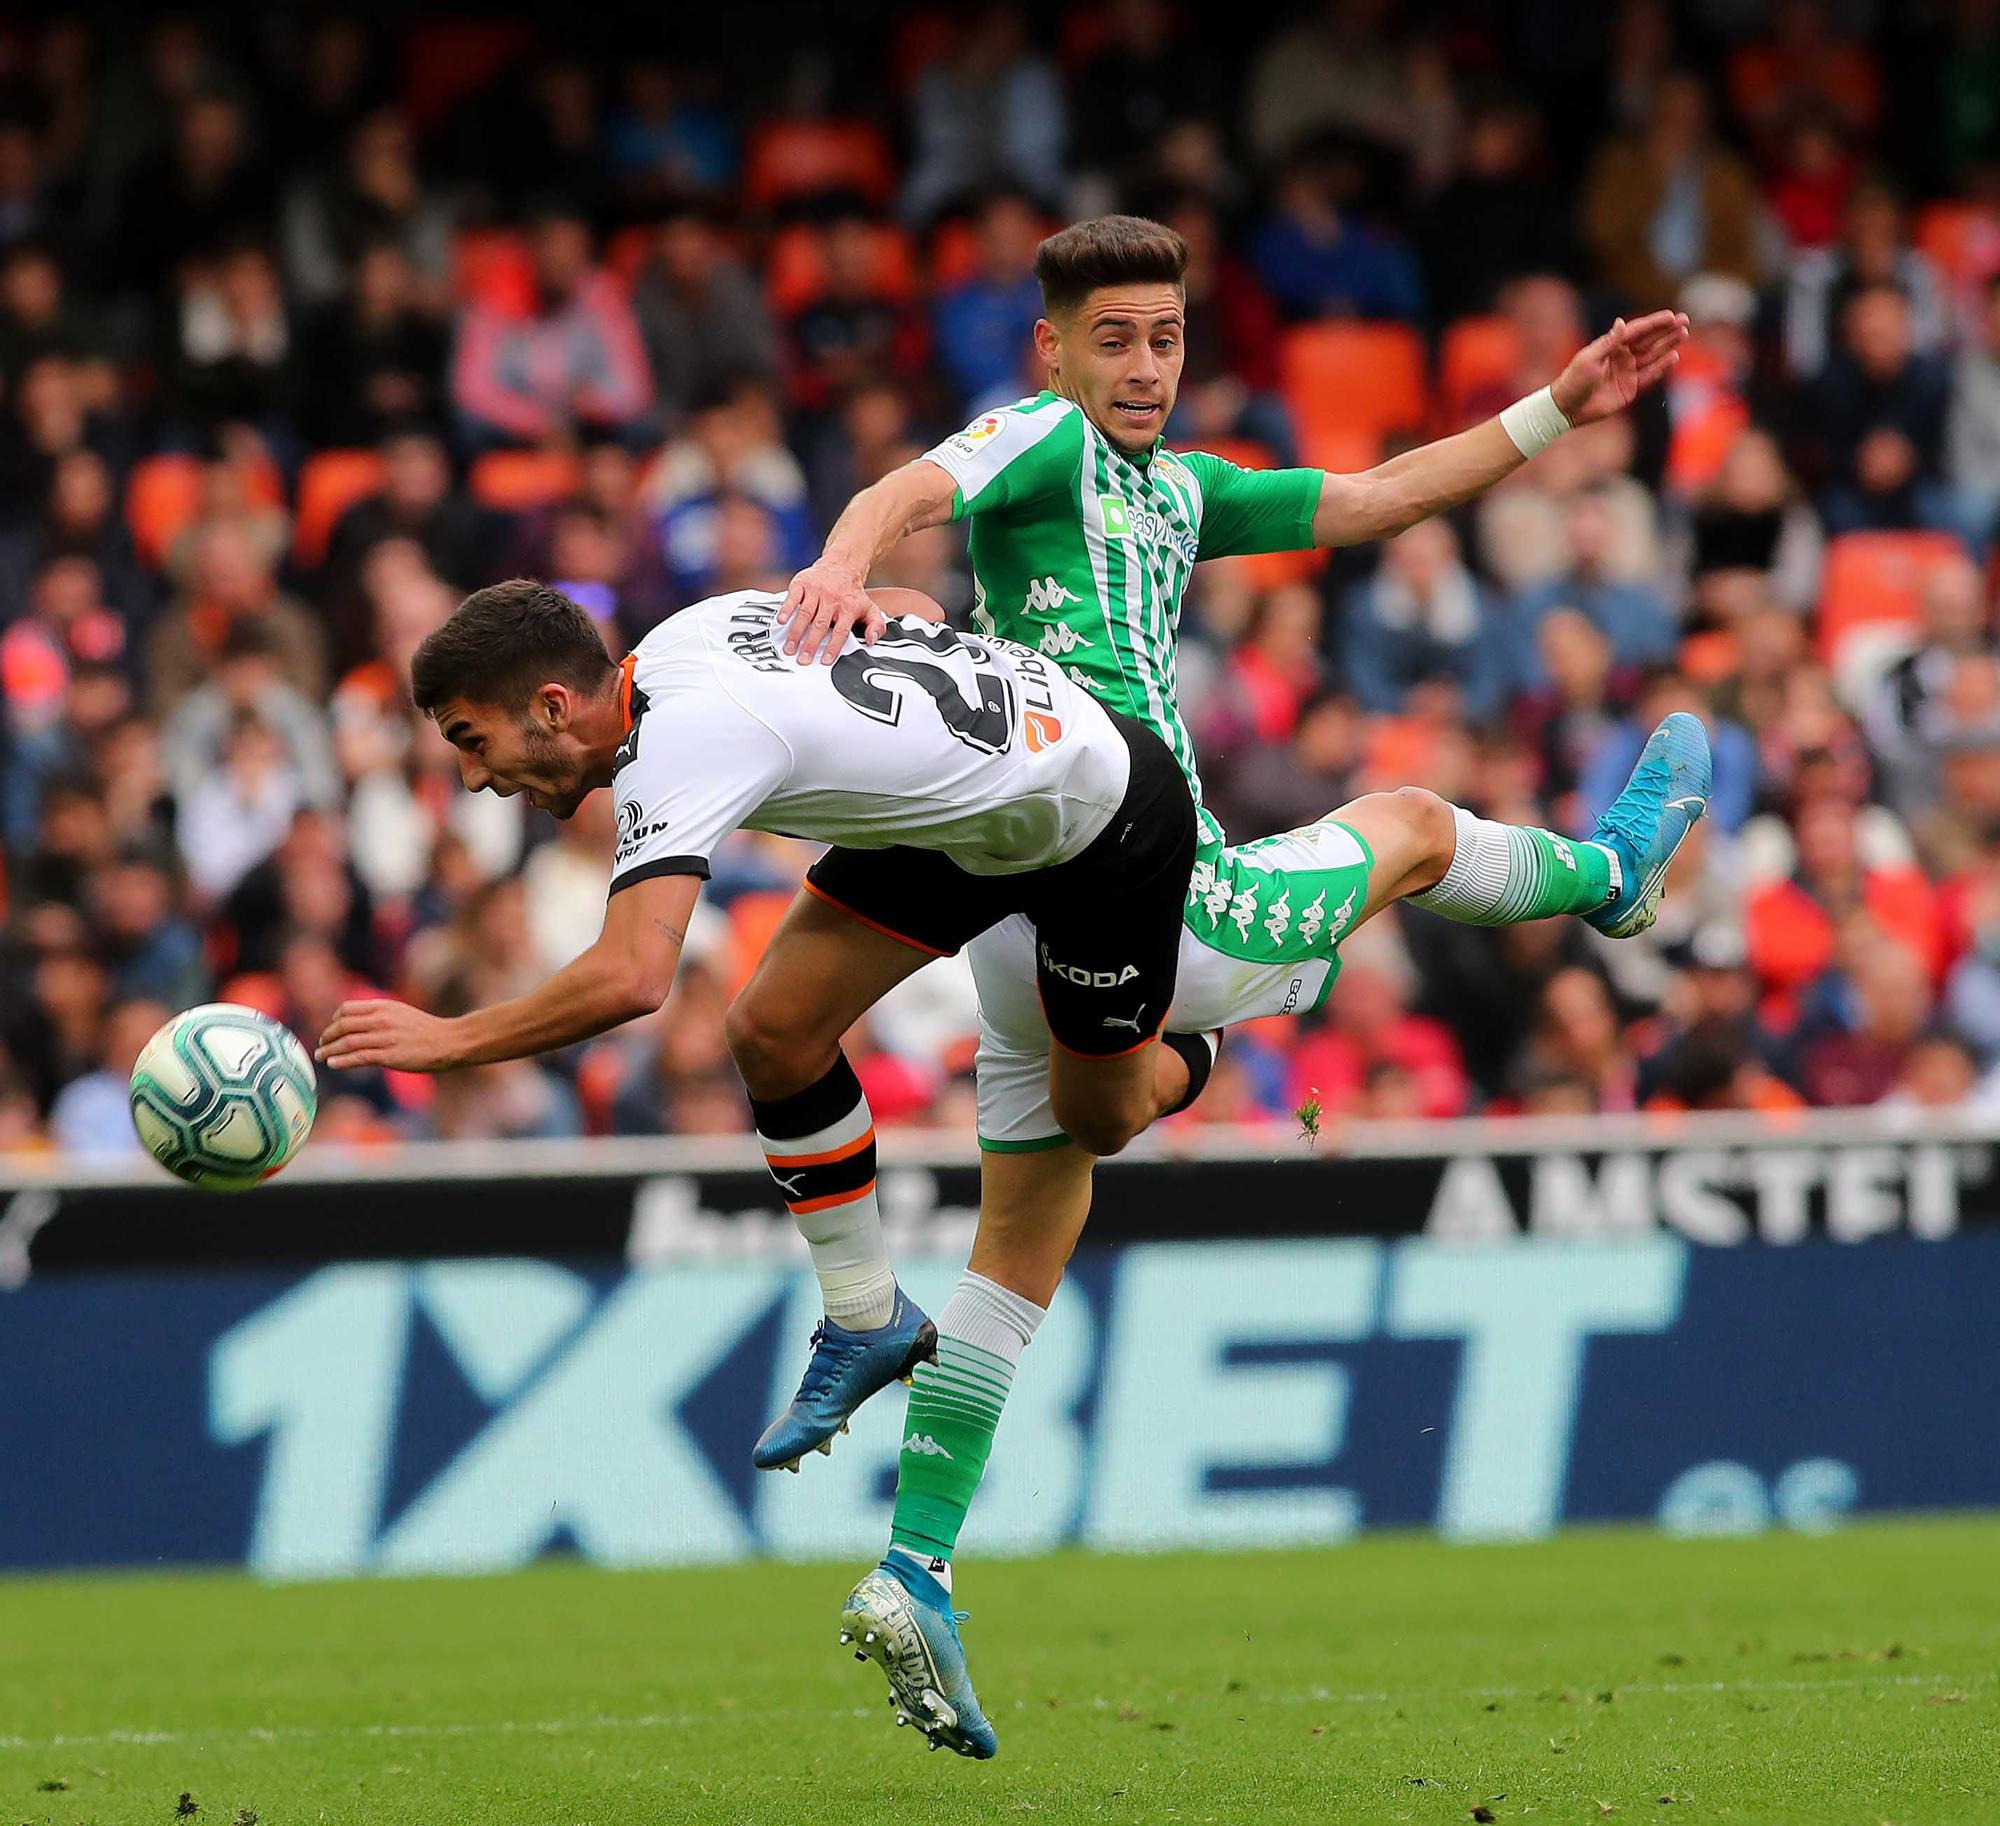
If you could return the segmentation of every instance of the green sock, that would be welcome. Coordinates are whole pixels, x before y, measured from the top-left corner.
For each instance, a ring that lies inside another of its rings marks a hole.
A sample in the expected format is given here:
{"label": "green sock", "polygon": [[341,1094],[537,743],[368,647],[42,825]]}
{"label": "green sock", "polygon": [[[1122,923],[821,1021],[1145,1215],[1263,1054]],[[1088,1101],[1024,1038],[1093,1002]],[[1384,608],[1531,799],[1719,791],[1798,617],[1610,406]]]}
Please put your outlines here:
{"label": "green sock", "polygon": [[1612,852],[1600,843],[1564,838],[1541,828],[1494,823],[1455,807],[1456,849],[1447,873],[1435,887],[1411,897],[1414,902],[1460,923],[1496,927],[1559,915],[1588,913],[1606,904],[1618,890],[1620,865]]}
{"label": "green sock", "polygon": [[917,1366],[908,1403],[890,1543],[922,1555],[949,1559],[984,1470],[1015,1368],[1006,1358],[952,1336],[940,1336],[936,1359]]}

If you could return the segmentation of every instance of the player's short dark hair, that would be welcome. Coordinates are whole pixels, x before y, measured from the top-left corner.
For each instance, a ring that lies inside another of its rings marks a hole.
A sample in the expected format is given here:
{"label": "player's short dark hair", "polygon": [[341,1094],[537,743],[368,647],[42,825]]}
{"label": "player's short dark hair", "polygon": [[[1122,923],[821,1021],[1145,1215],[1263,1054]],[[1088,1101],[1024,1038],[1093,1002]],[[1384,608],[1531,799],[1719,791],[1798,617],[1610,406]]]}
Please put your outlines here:
{"label": "player's short dark hair", "polygon": [[1189,258],[1184,238],[1164,224],[1137,216],[1109,215],[1074,223],[1043,240],[1036,253],[1034,271],[1041,288],[1045,312],[1051,316],[1077,308],[1092,291],[1105,286],[1154,283],[1181,286]]}
{"label": "player's short dark hair", "polygon": [[555,680],[587,694],[603,689],[616,668],[590,615],[561,592],[535,580],[515,579],[486,587],[467,597],[444,623],[423,639],[412,661],[412,696],[417,708],[429,714],[453,697],[520,712],[540,685]]}

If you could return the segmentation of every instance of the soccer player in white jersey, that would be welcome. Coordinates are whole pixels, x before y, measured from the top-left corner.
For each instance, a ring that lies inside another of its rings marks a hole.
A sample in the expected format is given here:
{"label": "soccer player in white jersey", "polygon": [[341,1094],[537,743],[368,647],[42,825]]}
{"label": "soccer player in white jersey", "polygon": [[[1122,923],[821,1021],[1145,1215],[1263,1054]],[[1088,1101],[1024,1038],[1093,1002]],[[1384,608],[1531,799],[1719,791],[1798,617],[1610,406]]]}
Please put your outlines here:
{"label": "soccer player in white jersey", "polygon": [[[1182,367],[1185,247],[1171,229],[1131,217],[1075,224],[1044,242],[1035,259],[1046,311],[1034,334],[1049,388],[980,419],[856,496],[788,595],[786,648],[804,662],[843,653],[850,627],[872,638],[877,618],[862,589],[873,566],[905,533],[964,517],[977,587],[975,622],[1058,660],[1074,680],[1159,733],[1200,795],[1194,755],[1176,706],[1175,647],[1183,591],[1201,558],[1352,544],[1392,535],[1489,488],[1566,430],[1621,410],[1673,368],[1687,321],[1670,311],[1614,325],[1546,386],[1490,421],[1351,476],[1306,469],[1252,473],[1213,456],[1163,447]],[[1618,937],[1652,924],[1669,861],[1707,802],[1709,757],[1701,724],[1679,715],[1656,731],[1627,789],[1586,841],[1481,819],[1416,786],[1366,796],[1301,829],[1233,847],[1204,810],[1168,1037],[1190,1074],[1179,1103],[1199,1092],[1213,1055],[1199,1035],[1251,1017],[1317,1008],[1333,985],[1341,939],[1402,898],[1464,923],[1500,924],[1570,913]],[[858,1590],[849,1611],[907,1641],[910,1607],[886,1579],[923,1596],[915,1618],[954,1706],[972,1700],[949,1610],[949,1561],[1015,1367],[1043,1314],[1089,1211],[1092,1161],[1087,1142],[1066,1130],[1041,1089],[1050,1042],[1033,991],[1030,936],[1008,921],[970,947],[980,998],[981,1221],[969,1272],[939,1318],[938,1358],[915,1376],[889,1558]],[[821,1274],[842,1327],[823,1332],[798,1397],[760,1441],[758,1463],[787,1462],[834,1431],[866,1394],[861,1343],[876,1325],[912,1323],[866,1209],[853,1215],[838,1288]],[[737,1024],[774,1051],[822,1044],[796,1010],[755,996]]]}
{"label": "soccer player in white jersey", "polygon": [[[800,1223],[872,1198],[876,1146],[864,1099],[837,1037],[894,984],[1010,915],[1031,921],[1048,1021],[1057,1039],[1048,1094],[1097,1152],[1114,1152],[1186,1088],[1185,1069],[1156,1040],[1172,995],[1182,904],[1195,841],[1194,804],[1172,755],[1148,729],[1100,705],[1042,657],[997,638],[956,634],[915,592],[883,592],[923,608],[830,668],[799,668],[777,650],[776,596],[749,591],[696,604],[659,625],[621,665],[612,663],[589,616],[554,588],[520,579],[474,593],[417,649],[413,696],[457,750],[466,788],[514,795],[566,819],[595,788],[615,789],[618,837],[607,914],[597,941],[535,991],[452,1020],[383,999],[344,1003],[321,1037],[328,1064],[438,1070],[557,1050],[659,1007],[672,980],[690,911],[716,844],[742,826],[830,843],[761,961],[760,978],[826,1021],[832,1037],[817,1054],[767,1060],[740,1046],[759,1133]],[[906,1373],[932,1346],[922,1315],[874,1340],[888,1374]]]}

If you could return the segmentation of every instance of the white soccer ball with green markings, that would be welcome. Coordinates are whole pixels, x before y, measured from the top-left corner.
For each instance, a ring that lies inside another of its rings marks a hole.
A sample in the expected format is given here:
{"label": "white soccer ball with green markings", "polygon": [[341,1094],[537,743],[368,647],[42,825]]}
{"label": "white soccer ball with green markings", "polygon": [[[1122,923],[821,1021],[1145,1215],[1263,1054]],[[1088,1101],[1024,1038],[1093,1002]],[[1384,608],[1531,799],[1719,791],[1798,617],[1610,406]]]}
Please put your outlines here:
{"label": "white soccer ball with green markings", "polygon": [[162,1026],[139,1054],[130,1078],[129,1095],[134,1126],[142,1143],[159,1163],[188,1183],[211,1190],[246,1190],[273,1176],[292,1158],[311,1132],[317,1107],[314,1065],[299,1041],[278,1022],[247,1006],[218,1002],[192,1008]]}

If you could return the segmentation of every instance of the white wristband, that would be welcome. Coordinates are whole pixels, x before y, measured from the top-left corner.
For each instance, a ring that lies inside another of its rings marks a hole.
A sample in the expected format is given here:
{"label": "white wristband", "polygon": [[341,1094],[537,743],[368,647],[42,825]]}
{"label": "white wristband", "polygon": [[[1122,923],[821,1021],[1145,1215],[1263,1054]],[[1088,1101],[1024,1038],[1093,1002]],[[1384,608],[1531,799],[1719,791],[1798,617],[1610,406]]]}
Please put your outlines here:
{"label": "white wristband", "polygon": [[1554,402],[1551,387],[1545,386],[1504,409],[1499,416],[1500,425],[1525,458],[1533,458],[1571,428],[1570,421]]}

